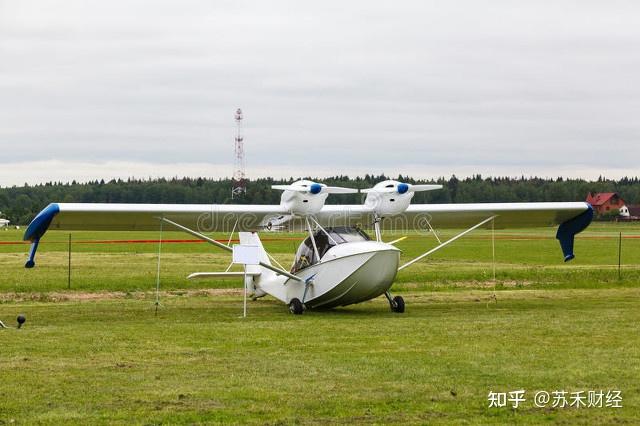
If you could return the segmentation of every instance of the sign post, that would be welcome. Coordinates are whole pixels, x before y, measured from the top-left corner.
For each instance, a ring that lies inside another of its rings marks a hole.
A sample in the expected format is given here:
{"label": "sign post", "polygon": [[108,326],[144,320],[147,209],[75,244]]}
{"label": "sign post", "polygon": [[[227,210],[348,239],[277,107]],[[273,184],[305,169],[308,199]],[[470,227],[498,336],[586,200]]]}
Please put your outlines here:
{"label": "sign post", "polygon": [[244,287],[243,316],[245,319],[247,315],[247,265],[259,265],[260,261],[260,247],[256,245],[246,245],[240,244],[238,245],[233,245],[232,250],[232,262],[236,264],[242,264],[244,273],[243,275]]}

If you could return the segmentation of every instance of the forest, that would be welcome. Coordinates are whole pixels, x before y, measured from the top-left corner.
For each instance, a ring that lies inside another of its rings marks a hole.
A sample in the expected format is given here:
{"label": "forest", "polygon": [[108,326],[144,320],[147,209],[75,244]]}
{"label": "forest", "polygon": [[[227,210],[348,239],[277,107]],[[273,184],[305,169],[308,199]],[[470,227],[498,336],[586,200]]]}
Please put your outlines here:
{"label": "forest", "polygon": [[[21,225],[28,224],[38,212],[51,202],[81,202],[134,203],[205,203],[278,204],[280,199],[280,191],[270,189],[272,184],[291,183],[295,179],[281,180],[264,178],[246,181],[247,192],[241,198],[231,199],[231,179],[185,178],[166,179],[136,179],[63,183],[57,182],[0,188],[0,213],[14,224]],[[406,176],[392,177],[398,180],[411,183],[438,183],[444,185],[442,190],[416,193],[412,203],[522,202],[563,201],[584,201],[589,192],[618,192],[628,205],[640,204],[640,182],[638,177],[615,180],[600,178],[595,181],[576,179],[523,177],[519,178],[499,177],[484,177],[477,175],[459,180],[456,176],[431,180],[416,180]],[[323,179],[311,179],[330,185],[335,185],[363,189],[390,177],[382,175],[366,175],[362,177],[337,176]],[[338,197],[329,197],[327,203],[357,204],[363,202],[365,194],[351,194]]]}

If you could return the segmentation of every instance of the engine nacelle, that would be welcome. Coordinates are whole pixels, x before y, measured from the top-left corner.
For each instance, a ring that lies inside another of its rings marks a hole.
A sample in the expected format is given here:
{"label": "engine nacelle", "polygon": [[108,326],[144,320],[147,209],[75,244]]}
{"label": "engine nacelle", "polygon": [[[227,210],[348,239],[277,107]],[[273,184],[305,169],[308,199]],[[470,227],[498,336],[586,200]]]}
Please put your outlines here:
{"label": "engine nacelle", "polygon": [[316,214],[322,209],[329,194],[327,193],[322,193],[315,185],[320,185],[306,180],[293,183],[308,187],[308,191],[299,191],[285,190],[281,196],[281,205],[285,207],[291,214],[299,216],[304,216]]}
{"label": "engine nacelle", "polygon": [[373,210],[378,217],[387,217],[397,215],[402,213],[408,208],[415,193],[416,192],[441,189],[443,185],[414,185],[392,180],[387,180],[377,184],[372,188],[361,191],[368,194],[365,200],[365,206]]}
{"label": "engine nacelle", "polygon": [[281,197],[281,205],[291,214],[297,216],[308,216],[317,214],[322,209],[329,194],[352,193],[356,193],[358,190],[347,188],[333,187],[306,180],[301,180],[295,182],[290,185],[273,185],[272,188],[284,191]]}
{"label": "engine nacelle", "polygon": [[[398,185],[407,185],[396,181],[389,180],[378,183],[371,190],[367,191],[367,195],[365,201],[365,206],[373,210],[378,217],[388,217],[403,213],[409,206],[414,193],[404,190],[401,194],[398,190]],[[401,186],[401,191],[405,188]]]}

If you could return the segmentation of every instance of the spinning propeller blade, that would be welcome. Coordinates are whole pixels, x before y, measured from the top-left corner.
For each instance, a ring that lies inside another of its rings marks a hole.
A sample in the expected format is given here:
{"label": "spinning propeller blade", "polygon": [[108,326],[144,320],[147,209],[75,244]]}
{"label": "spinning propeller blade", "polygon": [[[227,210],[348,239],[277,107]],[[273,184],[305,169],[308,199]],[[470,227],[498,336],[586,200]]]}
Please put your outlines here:
{"label": "spinning propeller blade", "polygon": [[356,193],[359,191],[356,189],[352,188],[338,187],[330,186],[326,186],[322,188],[328,193],[335,194],[345,194]]}
{"label": "spinning propeller blade", "polygon": [[358,193],[357,189],[339,187],[329,186],[322,184],[312,182],[307,184],[308,183],[285,185],[272,185],[272,189],[287,191],[292,191],[304,193],[317,194],[322,193],[333,194],[337,194]]}
{"label": "spinning propeller blade", "polygon": [[290,185],[272,185],[271,188],[273,189],[286,191],[285,190],[291,191],[302,192],[306,192],[310,189],[307,187],[298,186]]}
{"label": "spinning propeller blade", "polygon": [[436,190],[441,189],[444,187],[441,185],[427,184],[424,184],[420,185],[412,185],[410,189],[414,192],[418,192]]}
{"label": "spinning propeller blade", "polygon": [[400,194],[427,191],[439,189],[442,189],[442,185],[425,184],[415,185],[399,182],[391,182],[381,187],[375,187],[361,190],[362,193],[394,193],[396,192]]}

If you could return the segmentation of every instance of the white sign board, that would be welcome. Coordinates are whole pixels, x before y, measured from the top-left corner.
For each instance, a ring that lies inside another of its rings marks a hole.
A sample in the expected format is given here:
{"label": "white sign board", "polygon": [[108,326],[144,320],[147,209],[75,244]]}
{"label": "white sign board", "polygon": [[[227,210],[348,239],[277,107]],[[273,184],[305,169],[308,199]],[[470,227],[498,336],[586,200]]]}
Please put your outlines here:
{"label": "white sign board", "polygon": [[233,249],[232,261],[237,264],[252,265],[258,265],[260,262],[260,247],[256,245],[233,245],[232,249]]}

